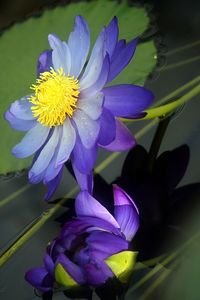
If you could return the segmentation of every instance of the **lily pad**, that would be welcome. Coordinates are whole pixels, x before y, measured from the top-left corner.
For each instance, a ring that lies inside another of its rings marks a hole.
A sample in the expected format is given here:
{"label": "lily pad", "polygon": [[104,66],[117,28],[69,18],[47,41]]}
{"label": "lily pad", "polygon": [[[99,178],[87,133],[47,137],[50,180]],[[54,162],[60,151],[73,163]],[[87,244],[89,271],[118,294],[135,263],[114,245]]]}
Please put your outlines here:
{"label": "lily pad", "polygon": [[[115,1],[100,0],[97,1],[73,3],[45,11],[40,18],[36,18],[32,17],[25,21],[14,25],[0,37],[0,64],[1,68],[0,89],[0,129],[1,141],[0,174],[4,174],[21,170],[30,166],[30,159],[17,159],[11,154],[11,150],[14,145],[19,142],[24,133],[18,132],[10,128],[8,124],[4,119],[3,115],[13,101],[29,93],[31,84],[35,82],[36,74],[37,56],[44,50],[49,48],[47,40],[48,33],[55,33],[66,40],[73,27],[74,17],[81,14],[87,21],[91,30],[92,44],[103,26],[108,24],[115,14],[119,20],[120,36],[128,40],[140,35],[149,27],[149,18],[144,8],[129,7],[126,2],[119,3]],[[156,64],[156,49],[153,41],[149,41],[138,46],[136,52],[135,57],[129,65],[124,71],[113,83],[133,83],[143,85],[146,79]]]}

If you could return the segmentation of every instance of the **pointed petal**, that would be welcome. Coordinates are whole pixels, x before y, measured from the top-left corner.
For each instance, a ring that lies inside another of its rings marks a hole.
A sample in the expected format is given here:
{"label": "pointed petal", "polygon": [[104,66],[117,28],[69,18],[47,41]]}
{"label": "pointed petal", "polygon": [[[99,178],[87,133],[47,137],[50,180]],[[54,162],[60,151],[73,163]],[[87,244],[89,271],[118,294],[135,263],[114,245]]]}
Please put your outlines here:
{"label": "pointed petal", "polygon": [[110,268],[107,265],[107,264],[102,261],[97,261],[96,259],[95,263],[85,264],[84,267],[85,272],[86,270],[87,280],[87,284],[94,286],[98,286],[104,284],[108,279],[113,277],[114,275]]}
{"label": "pointed petal", "polygon": [[104,96],[102,93],[97,93],[97,94],[93,96],[90,98],[84,98],[79,99],[77,107],[90,117],[93,120],[97,120],[100,116],[102,112],[102,108],[103,104]]}
{"label": "pointed petal", "polygon": [[115,207],[114,211],[115,217],[119,224],[123,233],[128,241],[131,241],[137,230],[139,226],[139,213],[137,208],[135,204],[128,194],[119,187],[116,185],[113,186],[114,196],[114,203]]}
{"label": "pointed petal", "polygon": [[100,126],[100,124],[98,120],[93,120],[86,114],[81,110],[77,108],[73,115],[73,119],[76,124],[79,135],[82,143],[85,148],[89,148],[89,149],[94,146],[95,143],[99,134]]}
{"label": "pointed petal", "polygon": [[69,48],[66,42],[62,42],[56,35],[52,34],[51,33],[48,37],[49,43],[53,51],[52,52],[52,61],[54,68],[56,71],[61,68],[63,69],[66,75],[67,75],[70,73],[71,67],[71,57]]}
{"label": "pointed petal", "polygon": [[118,39],[119,30],[118,27],[118,21],[116,17],[114,17],[106,28],[106,50],[111,58],[112,56],[112,55],[115,49]]}
{"label": "pointed petal", "polygon": [[54,271],[55,265],[50,255],[46,253],[44,257],[44,263],[45,267],[49,274],[50,273],[53,277],[54,275]]}
{"label": "pointed petal", "polygon": [[130,131],[128,129],[123,123],[117,120],[116,121],[116,134],[115,139],[108,145],[104,146],[100,145],[107,150],[112,151],[125,151],[130,149],[136,145],[136,142]]}
{"label": "pointed petal", "polygon": [[93,188],[93,176],[92,172],[89,174],[84,174],[80,172],[79,171],[75,166],[73,163],[72,165],[76,179],[81,189],[81,190],[85,190],[92,194]]}
{"label": "pointed petal", "polygon": [[21,158],[27,157],[35,153],[45,142],[48,136],[50,130],[48,127],[44,126],[43,126],[39,123],[37,123],[36,126],[29,130],[24,137],[21,142],[14,147],[12,151],[12,152],[16,157]]}
{"label": "pointed petal", "polygon": [[109,144],[115,139],[116,133],[116,123],[115,119],[113,115],[110,111],[105,108],[103,108],[103,112],[100,119],[100,131],[98,139],[98,143],[103,146],[105,146]]}
{"label": "pointed petal", "polygon": [[101,231],[93,231],[86,240],[87,243],[90,250],[98,250],[99,252],[99,258],[104,259],[109,256],[122,251],[128,249],[128,242],[123,238],[110,233],[111,232]]}
{"label": "pointed petal", "polygon": [[119,117],[128,117],[135,116],[140,113],[149,106],[151,105],[153,98],[153,93],[148,90],[142,87],[133,85],[123,84],[125,85],[118,85],[105,88],[104,88],[103,92],[105,96],[105,99],[104,106],[113,113],[114,116]]}
{"label": "pointed petal", "polygon": [[50,181],[45,183],[47,185],[48,189],[48,190],[44,197],[44,198],[47,202],[52,196],[56,190],[61,180],[62,176],[62,172],[63,168],[61,168],[61,169],[57,176]]}
{"label": "pointed petal", "polygon": [[11,114],[9,110],[5,113],[4,117],[9,123],[11,127],[17,130],[22,131],[27,131],[33,128],[37,124],[37,120],[25,120],[16,118],[12,113]]}
{"label": "pointed petal", "polygon": [[47,50],[43,52],[42,52],[39,57],[38,60],[37,71],[37,75],[39,78],[40,73],[41,73],[45,72],[50,71],[50,67],[52,66],[52,50]]}
{"label": "pointed petal", "polygon": [[76,138],[76,134],[75,130],[72,125],[68,117],[66,119],[62,127],[62,134],[59,148],[56,160],[55,166],[62,164],[67,161],[74,147]]}
{"label": "pointed petal", "polygon": [[80,172],[84,174],[89,174],[93,168],[96,160],[98,148],[96,144],[91,148],[89,149],[85,148],[81,142],[79,135],[77,134],[75,146],[72,152],[72,162],[79,171]]}
{"label": "pointed petal", "polygon": [[21,100],[16,100],[16,101],[12,103],[9,109],[10,113],[14,115],[16,118],[24,120],[34,120],[35,118],[31,110],[32,103],[28,101],[28,97],[30,96],[27,96],[20,99]]}
{"label": "pointed petal", "polygon": [[44,292],[52,290],[53,286],[53,279],[48,273],[45,268],[34,268],[25,273],[25,280],[27,281],[33,286],[39,290]]}
{"label": "pointed petal", "polygon": [[104,59],[102,67],[98,77],[96,81],[89,87],[81,90],[80,95],[81,98],[86,98],[91,97],[101,91],[105,84],[106,84],[108,76],[109,70],[110,62],[108,54],[107,53]]}
{"label": "pointed petal", "polygon": [[85,20],[80,16],[76,16],[75,21],[74,27],[74,31],[70,34],[68,41],[68,43],[71,55],[71,68],[70,75],[74,76],[76,78],[78,77],[82,70],[85,64],[89,50],[90,46],[90,34],[88,26]]}
{"label": "pointed petal", "polygon": [[120,43],[118,47],[117,46],[111,58],[111,63],[110,70],[107,83],[113,80],[128,64],[132,58],[134,54],[136,47],[137,43],[137,39],[134,39],[126,45],[124,42],[119,42],[121,41],[117,42]]}
{"label": "pointed petal", "polygon": [[53,156],[57,145],[59,141],[59,128],[57,127],[55,127],[51,136],[46,144],[41,151],[37,159],[33,165],[29,173],[30,178],[35,175],[39,174],[45,170],[49,164]]}
{"label": "pointed petal", "polygon": [[102,67],[104,59],[104,50],[105,44],[104,46],[105,40],[105,30],[103,30],[98,37],[93,49],[88,63],[82,77],[81,78],[79,82],[79,87],[80,85],[81,90],[84,89],[88,88],[94,84],[97,80],[98,79],[101,72]]}
{"label": "pointed petal", "polygon": [[[64,272],[62,272],[63,276],[59,276],[59,279],[62,280],[65,278],[63,277],[68,277],[68,279],[71,277],[71,284],[72,282],[74,286],[76,284],[74,283],[83,284],[85,283],[85,279],[84,274],[80,267],[72,262],[66,255],[62,254],[60,254],[56,262],[56,264],[57,266],[60,265],[62,266],[63,270],[61,268],[59,269],[66,272],[67,273],[66,275]],[[56,277],[56,281],[58,279],[58,275],[58,271],[55,272]],[[69,286],[69,282],[67,279],[65,286]],[[63,284],[64,282],[62,281],[62,282]],[[56,267],[56,269],[58,268]]]}
{"label": "pointed petal", "polygon": [[83,192],[80,192],[76,199],[75,204],[76,213],[78,217],[88,216],[89,217],[95,217],[106,221],[112,224],[114,227],[119,228],[119,225],[114,218],[108,211],[104,206],[103,206],[94,198],[86,191],[81,191]]}

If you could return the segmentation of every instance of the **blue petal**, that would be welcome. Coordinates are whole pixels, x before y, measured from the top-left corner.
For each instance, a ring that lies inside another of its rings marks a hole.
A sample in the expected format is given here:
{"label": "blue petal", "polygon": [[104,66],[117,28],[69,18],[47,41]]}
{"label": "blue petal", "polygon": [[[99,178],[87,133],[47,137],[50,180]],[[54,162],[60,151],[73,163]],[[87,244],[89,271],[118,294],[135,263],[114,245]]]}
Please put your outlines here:
{"label": "blue petal", "polygon": [[75,166],[73,163],[72,165],[76,179],[81,189],[82,190],[86,190],[90,193],[92,194],[93,188],[93,176],[92,172],[89,174],[84,174],[80,172],[79,171]]}
{"label": "blue petal", "polygon": [[37,72],[37,73],[38,78],[40,74],[44,72],[50,71],[50,67],[52,66],[52,50],[47,50],[43,52],[42,52],[39,57],[38,59]]}
{"label": "blue petal", "polygon": [[61,169],[56,177],[54,178],[50,181],[45,183],[47,185],[48,189],[47,193],[46,193],[44,198],[46,201],[50,198],[51,198],[54,193],[56,190],[61,180],[62,176],[62,169],[64,168],[61,168]]}
{"label": "blue petal", "polygon": [[119,228],[119,224],[117,222],[114,218],[104,206],[103,206],[94,198],[86,191],[81,191],[83,192],[80,192],[76,199],[75,204],[76,213],[78,217],[95,217],[106,221],[113,225],[114,227]]}
{"label": "blue petal", "polygon": [[56,71],[61,68],[63,69],[66,75],[67,75],[70,73],[71,67],[71,57],[69,48],[66,42],[62,42],[56,35],[52,34],[51,33],[48,37],[49,43],[52,49],[53,49],[52,54],[52,61],[54,68]]}
{"label": "blue petal", "polygon": [[100,120],[100,131],[98,139],[98,143],[103,146],[110,144],[115,138],[116,134],[116,124],[115,119],[113,115],[110,111],[105,108],[104,107]]}
{"label": "blue petal", "polygon": [[105,88],[104,88],[103,92],[105,96],[105,99],[104,106],[113,113],[114,116],[119,117],[128,117],[135,116],[140,113],[149,106],[151,105],[154,96],[153,95],[150,91],[142,87],[133,85],[124,84],[122,85],[118,85]]}
{"label": "blue petal", "polygon": [[108,279],[113,277],[114,275],[110,268],[107,265],[104,261],[97,261],[97,259],[94,263],[86,264],[84,265],[84,269],[86,273],[87,279],[87,284],[94,286],[99,286],[105,283]]}
{"label": "blue petal", "polygon": [[81,142],[79,135],[77,133],[77,136],[75,146],[72,152],[72,162],[75,166],[80,172],[85,174],[89,174],[93,168],[96,160],[98,147],[96,143],[93,147],[89,149],[85,148]]}
{"label": "blue petal", "polygon": [[16,118],[24,120],[34,120],[35,118],[31,110],[32,103],[28,101],[28,97],[30,96],[25,96],[27,97],[24,97],[19,100],[17,100],[13,103],[11,105],[9,109],[10,113],[14,115]]}
{"label": "blue petal", "polygon": [[103,30],[98,37],[93,49],[88,63],[82,77],[80,78],[79,85],[81,90],[84,89],[88,88],[94,84],[98,79],[100,75],[104,59],[104,56],[105,30]]}
{"label": "blue petal", "polygon": [[70,34],[68,41],[68,45],[70,50],[71,56],[71,68],[70,75],[74,76],[76,78],[79,76],[86,61],[90,46],[90,34],[89,29],[85,20],[80,16],[76,16],[75,21],[74,27],[74,31]]}
{"label": "blue petal", "polygon": [[75,130],[72,125],[68,117],[66,119],[62,127],[62,134],[58,151],[57,155],[56,160],[55,166],[57,167],[58,165],[62,164],[67,161],[74,147],[76,139],[76,134]]}
{"label": "blue petal", "polygon": [[103,93],[97,93],[97,94],[89,98],[80,98],[78,102],[77,107],[89,116],[92,120],[96,120],[101,116],[104,97]]}
{"label": "blue petal", "polygon": [[111,58],[111,62],[110,71],[108,78],[108,82],[112,81],[127,65],[129,63],[133,56],[136,48],[137,43],[137,39],[134,39],[126,45],[124,42],[118,42],[119,44],[116,48]]}
{"label": "blue petal", "polygon": [[99,134],[100,126],[100,124],[98,120],[93,120],[86,114],[81,110],[80,109],[76,109],[73,115],[73,119],[77,127],[78,132],[82,143],[85,148],[89,149],[93,147],[96,141]]}
{"label": "blue petal", "polygon": [[36,126],[29,130],[24,137],[21,142],[14,147],[12,151],[12,152],[16,157],[21,158],[27,157],[35,153],[45,142],[48,136],[50,129],[50,128],[43,126],[39,123],[37,123]]}
{"label": "blue petal", "polygon": [[72,262],[68,257],[63,254],[60,254],[58,257],[57,261],[56,259],[56,264],[61,264],[66,271],[76,282],[80,284],[84,284],[85,282],[85,277],[83,272],[80,267]]}
{"label": "blue petal", "polygon": [[139,226],[139,213],[137,208],[135,204],[128,194],[127,194],[119,187],[115,185],[114,186],[114,201],[115,207],[114,211],[115,217],[119,224],[123,233],[128,241],[131,241],[137,230]]}
{"label": "blue petal", "polygon": [[111,21],[109,25],[106,28],[106,50],[108,53],[111,58],[115,48],[117,43],[119,31],[118,26],[118,21],[116,17],[114,17]]}
{"label": "blue petal", "polygon": [[49,164],[55,152],[55,150],[59,141],[59,127],[55,127],[51,136],[46,144],[41,151],[37,159],[29,172],[30,179],[33,175],[33,177],[38,174],[39,174],[45,170]]}
{"label": "blue petal", "polygon": [[128,249],[128,242],[123,238],[110,233],[105,231],[93,231],[86,240],[89,250],[96,250],[96,258],[100,259],[104,259],[112,255],[122,251]]}
{"label": "blue petal", "polygon": [[25,277],[26,281],[27,281],[36,288],[41,291],[46,292],[52,290],[54,281],[53,277],[49,275],[45,268],[34,268],[25,273]]}
{"label": "blue petal", "polygon": [[25,120],[16,118],[9,110],[5,113],[4,117],[9,123],[11,127],[17,130],[22,131],[27,131],[31,129],[37,124],[37,120]]}
{"label": "blue petal", "polygon": [[107,53],[106,56],[105,56],[101,70],[97,79],[91,86],[85,89],[83,89],[80,91],[80,95],[79,97],[83,98],[87,98],[92,96],[101,91],[105,84],[106,84],[108,76],[110,63],[109,58]]}
{"label": "blue petal", "polygon": [[116,121],[116,135],[114,140],[109,144],[105,146],[104,147],[101,143],[101,146],[107,150],[112,151],[125,151],[130,149],[136,145],[136,142],[133,136],[126,126],[121,122],[117,120]]}

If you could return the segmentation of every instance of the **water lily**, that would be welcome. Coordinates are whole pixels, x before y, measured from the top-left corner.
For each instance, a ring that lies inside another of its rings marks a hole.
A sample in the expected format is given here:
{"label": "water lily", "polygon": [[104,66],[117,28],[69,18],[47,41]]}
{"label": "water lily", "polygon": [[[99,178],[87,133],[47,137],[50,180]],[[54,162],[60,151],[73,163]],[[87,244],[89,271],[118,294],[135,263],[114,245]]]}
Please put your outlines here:
{"label": "water lily", "polygon": [[68,41],[62,41],[54,34],[50,34],[48,38],[51,49],[43,52],[38,58],[38,77],[35,84],[31,86],[31,93],[21,99],[14,102],[6,113],[5,118],[14,129],[27,132],[22,141],[13,148],[12,153],[20,159],[35,154],[29,174],[30,183],[37,183],[41,181],[48,186],[47,199],[52,195],[58,185],[61,178],[64,163],[70,159],[81,188],[91,190],[87,185],[96,159],[98,146],[103,147],[111,151],[121,151],[129,149],[135,145],[135,140],[127,128],[119,121],[116,117],[133,118],[140,116],[142,111],[151,104],[153,97],[151,91],[139,86],[126,84],[111,86],[107,86],[129,63],[136,49],[137,40],[134,39],[128,43],[123,40],[118,40],[118,26],[116,17],[101,31],[95,43],[89,58],[88,57],[90,46],[90,33],[87,23],[81,16],[77,16],[75,20],[74,31],[70,33]]}
{"label": "water lily", "polygon": [[75,202],[76,218],[66,223],[62,229],[58,237],[49,244],[44,259],[44,266],[39,268],[35,268],[28,271],[25,276],[26,280],[37,289],[43,292],[49,291],[55,288],[63,287],[67,289],[73,288],[82,285],[87,285],[97,287],[103,284],[109,279],[115,276],[124,283],[127,279],[126,276],[130,275],[134,265],[136,254],[137,253],[129,250],[129,244],[138,229],[139,223],[138,211],[132,199],[119,187],[114,185],[114,216],[94,198],[86,191],[80,192]]}

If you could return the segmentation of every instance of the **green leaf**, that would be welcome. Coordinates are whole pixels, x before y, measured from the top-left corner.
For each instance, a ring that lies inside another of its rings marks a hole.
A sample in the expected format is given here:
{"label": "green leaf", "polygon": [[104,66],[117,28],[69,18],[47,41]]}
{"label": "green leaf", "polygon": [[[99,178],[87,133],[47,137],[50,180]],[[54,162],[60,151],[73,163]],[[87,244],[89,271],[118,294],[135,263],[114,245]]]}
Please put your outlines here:
{"label": "green leaf", "polygon": [[65,287],[68,288],[73,288],[79,286],[79,285],[65,270],[62,265],[58,263],[55,269],[55,276],[56,282],[60,284],[60,285]]}
{"label": "green leaf", "polygon": [[[98,34],[104,25],[108,24],[115,14],[119,18],[120,37],[129,40],[142,34],[148,28],[149,20],[146,10],[142,8],[130,7],[124,1],[120,4],[116,1],[99,0],[99,1],[72,3],[68,5],[45,11],[41,17],[37,18],[31,18],[21,23],[15,24],[0,37],[0,62],[2,73],[0,81],[0,109],[1,113],[0,118],[1,141],[0,174],[20,170],[29,166],[31,159],[17,159],[11,154],[11,150],[14,145],[18,143],[24,134],[11,129],[7,122],[4,120],[3,115],[13,101],[22,97],[30,93],[30,87],[32,83],[35,83],[36,77],[37,56],[44,50],[49,48],[47,37],[49,33],[55,33],[66,40],[73,27],[74,19],[76,15],[82,15],[87,21],[91,30],[92,44],[93,44]],[[128,83],[143,84],[156,63],[156,50],[153,42],[151,41],[139,45],[136,51],[135,56],[131,63],[113,83]]]}
{"label": "green leaf", "polygon": [[136,261],[137,252],[128,251],[124,251],[119,253],[118,253],[111,256],[105,260],[106,264],[108,265],[115,275],[122,283],[126,283],[130,277],[133,271],[134,266]]}

